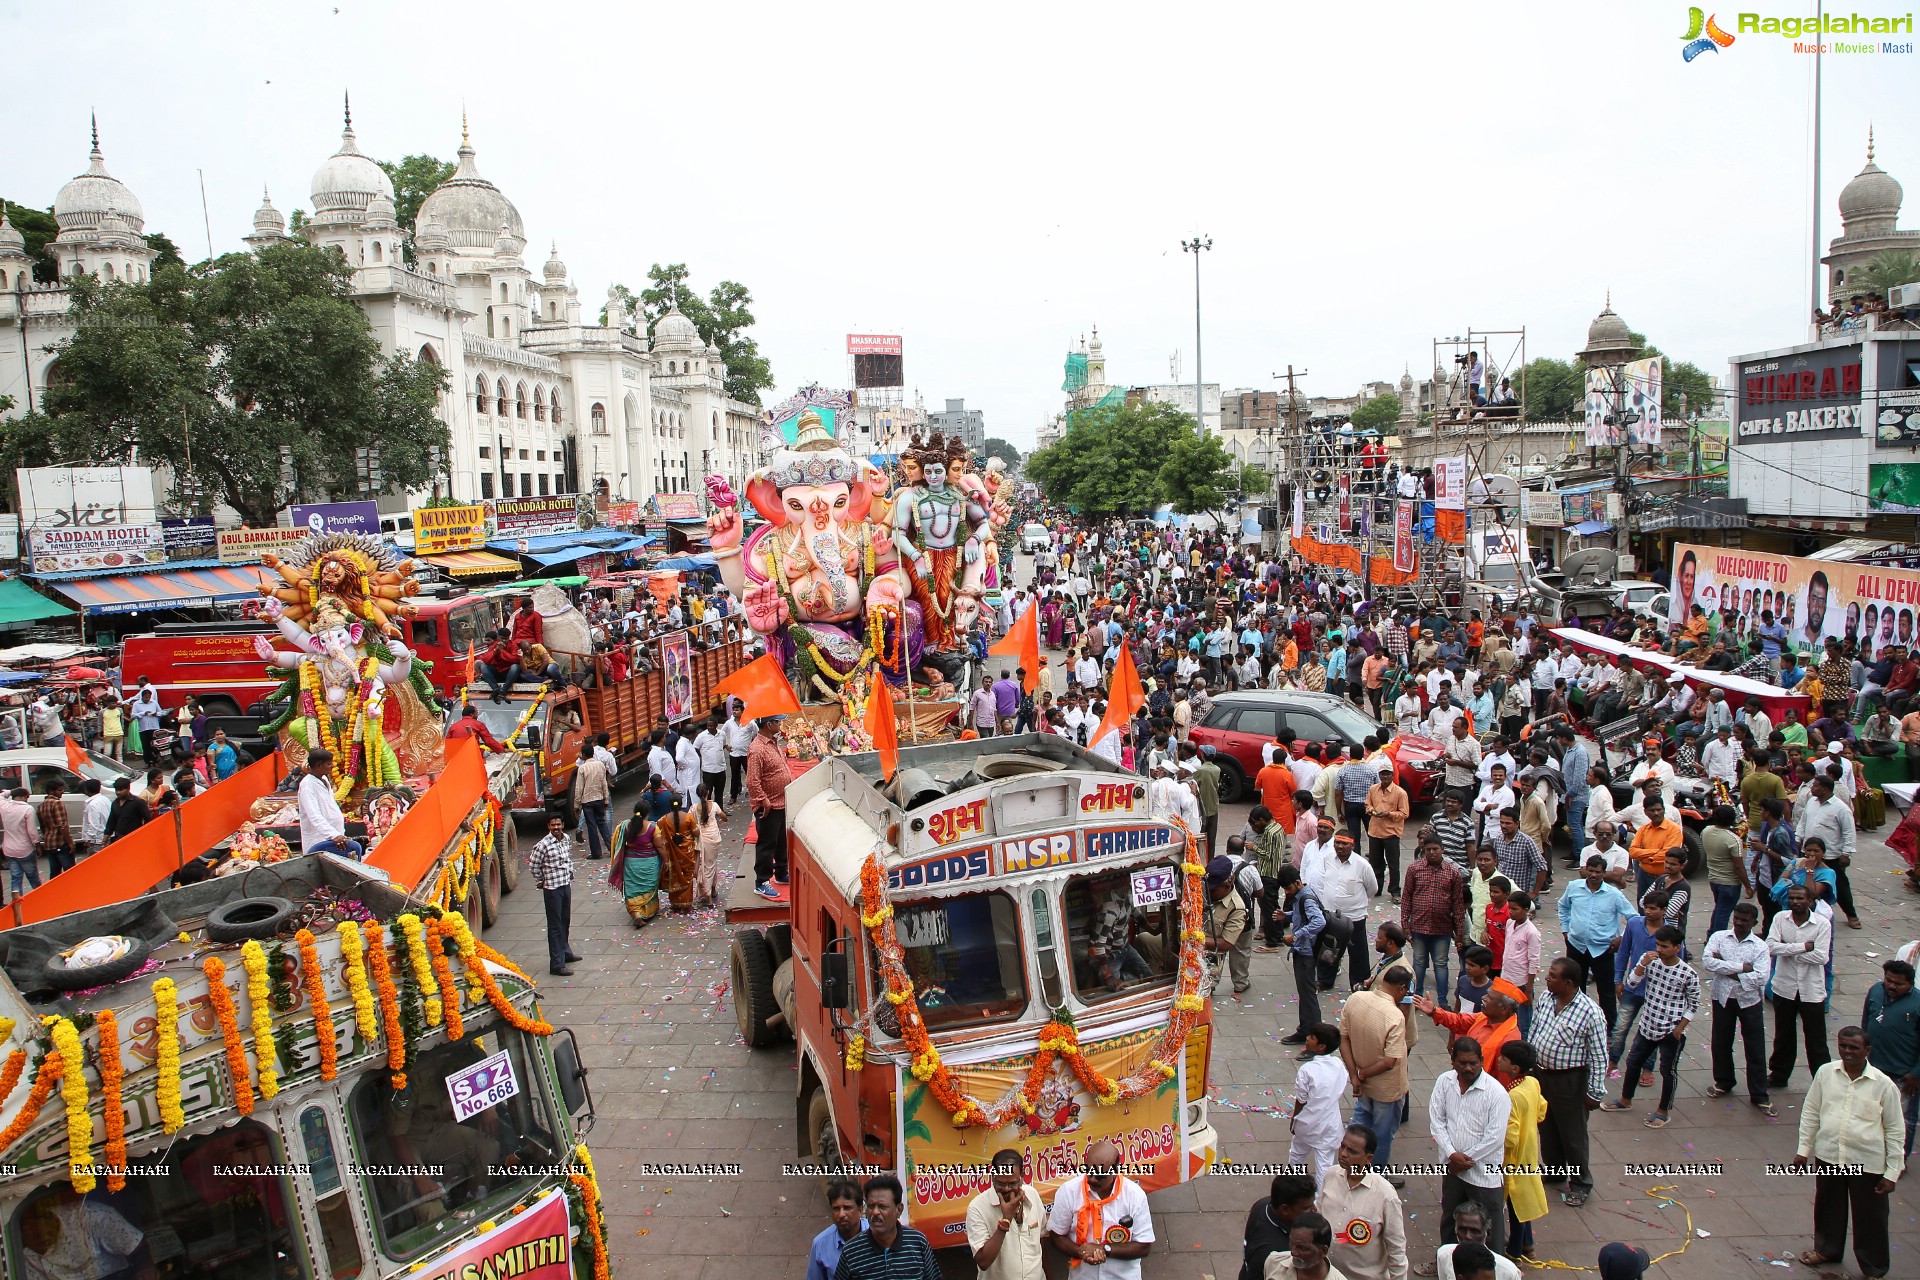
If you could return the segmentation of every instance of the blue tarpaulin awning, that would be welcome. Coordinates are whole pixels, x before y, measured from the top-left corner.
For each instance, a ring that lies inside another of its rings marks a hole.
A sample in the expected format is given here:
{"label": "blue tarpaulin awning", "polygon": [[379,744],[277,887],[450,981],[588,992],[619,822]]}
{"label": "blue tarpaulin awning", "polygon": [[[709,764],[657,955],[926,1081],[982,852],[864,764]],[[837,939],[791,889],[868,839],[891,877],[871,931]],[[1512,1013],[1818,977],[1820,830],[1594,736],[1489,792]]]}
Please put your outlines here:
{"label": "blue tarpaulin awning", "polygon": [[1568,532],[1584,537],[1611,530],[1611,526],[1607,521],[1589,520],[1570,527]]}
{"label": "blue tarpaulin awning", "polygon": [[712,555],[694,555],[670,557],[662,560],[653,567],[666,570],[689,571],[708,571],[717,568],[717,558]]}
{"label": "blue tarpaulin awning", "polygon": [[652,545],[657,539],[616,530],[589,530],[585,531],[532,536],[524,539],[497,538],[486,545],[494,551],[523,555],[544,566],[568,563],[585,556],[600,554],[620,554]]}

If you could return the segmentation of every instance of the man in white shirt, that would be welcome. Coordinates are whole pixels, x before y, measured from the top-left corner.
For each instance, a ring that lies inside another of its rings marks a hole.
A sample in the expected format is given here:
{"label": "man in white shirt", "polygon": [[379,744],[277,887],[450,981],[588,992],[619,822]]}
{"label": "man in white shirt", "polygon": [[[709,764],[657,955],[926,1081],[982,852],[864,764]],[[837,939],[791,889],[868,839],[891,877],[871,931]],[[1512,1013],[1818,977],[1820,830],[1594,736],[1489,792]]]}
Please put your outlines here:
{"label": "man in white shirt", "polygon": [[1506,1090],[1485,1070],[1481,1044],[1464,1035],[1453,1042],[1451,1053],[1452,1069],[1437,1077],[1430,1096],[1429,1113],[1430,1130],[1446,1169],[1442,1189],[1442,1243],[1455,1243],[1452,1216],[1456,1207],[1467,1200],[1479,1203],[1489,1217],[1489,1246],[1496,1254],[1505,1252],[1506,1234],[1504,1182],[1501,1170],[1511,1106]]}
{"label": "man in white shirt", "polygon": [[1369,972],[1371,933],[1366,926],[1371,899],[1380,891],[1378,877],[1367,859],[1355,856],[1356,846],[1352,836],[1343,832],[1334,837],[1332,858],[1324,863],[1320,886],[1312,886],[1326,911],[1354,923],[1349,932],[1348,963],[1350,985],[1357,985],[1365,980]]}
{"label": "man in white shirt", "polygon": [[306,767],[297,789],[297,807],[303,853],[325,852],[351,858],[360,858],[363,848],[362,843],[345,838],[345,823],[330,776],[333,757],[326,749],[308,752]]}
{"label": "man in white shirt", "polygon": [[[1089,751],[1116,764],[1122,763],[1122,748],[1120,730],[1117,724],[1098,740],[1089,744]],[[1096,732],[1106,713],[1107,703],[1097,702],[1091,709],[1092,727],[1087,731],[1091,733]]]}
{"label": "man in white shirt", "polygon": [[1710,980],[1712,1070],[1715,1081],[1708,1091],[1709,1098],[1729,1095],[1735,1087],[1733,1043],[1737,1031],[1742,1041],[1750,1102],[1768,1116],[1776,1114],[1769,1100],[1765,1060],[1764,995],[1772,964],[1768,943],[1755,931],[1759,909],[1751,902],[1740,902],[1732,909],[1731,926],[1710,936],[1702,956],[1702,966]]}
{"label": "man in white shirt", "polygon": [[1637,792],[1643,791],[1645,782],[1651,777],[1657,777],[1660,781],[1663,801],[1670,812],[1674,811],[1676,791],[1675,774],[1674,768],[1660,753],[1663,743],[1657,736],[1646,739],[1647,754],[1634,766],[1629,777],[1629,785]]}
{"label": "man in white shirt", "polygon": [[1420,732],[1422,727],[1422,702],[1410,684],[1403,687],[1402,691],[1393,704],[1393,712],[1398,732],[1405,734],[1412,734]]}
{"label": "man in white shirt", "polygon": [[1317,838],[1301,849],[1297,860],[1303,884],[1324,904],[1323,892],[1327,865],[1333,861],[1335,845],[1334,838],[1335,822],[1323,812],[1317,819]]}
{"label": "man in white shirt", "polygon": [[1794,1168],[1815,1171],[1814,1247],[1800,1257],[1809,1269],[1823,1272],[1841,1262],[1851,1215],[1855,1260],[1866,1277],[1884,1277],[1890,1272],[1890,1197],[1905,1168],[1901,1087],[1868,1060],[1868,1038],[1863,1028],[1848,1025],[1837,1037],[1839,1061],[1818,1069],[1802,1106]]}
{"label": "man in white shirt", "polygon": [[1732,739],[1732,725],[1722,724],[1717,727],[1714,739],[1707,744],[1699,758],[1708,778],[1722,780],[1731,788],[1738,787],[1738,767],[1742,757],[1741,749]]}
{"label": "man in white shirt", "polygon": [[1824,969],[1831,956],[1832,920],[1812,910],[1806,887],[1794,885],[1788,889],[1787,910],[1776,914],[1766,937],[1773,964],[1774,1043],[1769,1063],[1769,1089],[1787,1088],[1796,1057],[1797,1029],[1806,1042],[1809,1069],[1815,1073],[1830,1060],[1826,1042],[1827,983]]}
{"label": "man in white shirt", "polygon": [[1818,776],[1827,776],[1832,768],[1838,767],[1840,774],[1834,789],[1837,796],[1851,805],[1856,795],[1855,775],[1852,761],[1845,756],[1843,743],[1832,742],[1827,745],[1827,757],[1816,761],[1816,772]]}
{"label": "man in white shirt", "polygon": [[1593,842],[1586,846],[1579,859],[1579,865],[1584,866],[1589,858],[1600,856],[1606,863],[1605,879],[1626,891],[1631,868],[1630,853],[1626,846],[1618,841],[1616,824],[1609,817],[1593,825]]}
{"label": "man in white shirt", "polygon": [[965,1223],[968,1246],[981,1280],[1044,1280],[1042,1241],[1046,1233],[1047,1211],[1036,1189],[1024,1180],[1022,1159],[1017,1151],[1005,1148],[994,1155],[989,1165],[990,1187],[975,1197],[968,1207]]}
{"label": "man in white shirt", "polygon": [[1488,831],[1497,826],[1501,813],[1517,804],[1514,791],[1507,783],[1506,766],[1496,765],[1490,777],[1482,785],[1471,807],[1478,827],[1477,839],[1485,839]]}
{"label": "man in white shirt", "polygon": [[[1443,697],[1433,703],[1427,722],[1427,736],[1443,742],[1452,741],[1454,723],[1464,717],[1464,710],[1452,703],[1451,698],[1445,695],[1452,685],[1448,681],[1443,688]],[[1475,740],[1476,752],[1479,743]]]}
{"label": "man in white shirt", "polygon": [[1488,744],[1478,766],[1476,773],[1478,780],[1483,784],[1490,782],[1495,766],[1504,767],[1506,778],[1510,781],[1515,777],[1518,767],[1516,760],[1506,748],[1504,740],[1498,733],[1488,737]]}
{"label": "man in white shirt", "polygon": [[1137,1183],[1117,1172],[1121,1154],[1113,1142],[1103,1138],[1092,1145],[1083,1156],[1083,1173],[1059,1186],[1049,1218],[1049,1232],[1057,1249],[1082,1264],[1073,1271],[1077,1280],[1141,1280],[1141,1260],[1146,1257],[1155,1238],[1147,1196]]}
{"label": "man in white shirt", "polygon": [[666,730],[656,729],[651,735],[647,758],[649,775],[657,775],[671,787],[677,790],[677,762],[674,754],[666,748]]}
{"label": "man in white shirt", "polygon": [[691,737],[682,731],[668,735],[674,742],[675,773],[672,781],[675,789],[681,796],[685,807],[691,811],[701,772],[700,757]]}
{"label": "man in white shirt", "polygon": [[112,793],[101,786],[98,779],[89,779],[83,786],[88,795],[83,812],[82,840],[84,848],[76,850],[76,857],[88,852],[97,852],[105,845],[108,819],[113,805],[114,797]]}
{"label": "man in white shirt", "polygon": [[[1475,1201],[1464,1201],[1455,1209],[1452,1220],[1457,1243],[1439,1246],[1436,1257],[1438,1280],[1457,1280],[1453,1265],[1453,1253],[1459,1245],[1468,1244],[1488,1245],[1488,1218],[1485,1210]],[[1494,1280],[1523,1280],[1522,1273],[1516,1264],[1502,1254],[1494,1254]]]}
{"label": "man in white shirt", "polygon": [[722,723],[713,719],[694,737],[693,746],[699,758],[700,783],[707,788],[709,796],[717,803],[723,793],[726,779],[727,755]]}
{"label": "man in white shirt", "polygon": [[730,806],[738,802],[745,793],[745,770],[748,751],[757,733],[757,721],[740,719],[744,704],[730,698],[729,717],[722,729],[722,735],[727,749],[729,783],[726,804]]}
{"label": "man in white shirt", "polygon": [[1288,764],[1295,777],[1296,789],[1312,792],[1315,784],[1324,770],[1322,762],[1317,758],[1318,744],[1308,744],[1313,750],[1313,754],[1308,754],[1305,749],[1293,754]]}
{"label": "man in white shirt", "polygon": [[1101,685],[1101,673],[1099,661],[1093,657],[1090,651],[1082,649],[1080,658],[1075,662],[1073,670],[1074,678],[1080,688],[1087,690],[1098,690]]}

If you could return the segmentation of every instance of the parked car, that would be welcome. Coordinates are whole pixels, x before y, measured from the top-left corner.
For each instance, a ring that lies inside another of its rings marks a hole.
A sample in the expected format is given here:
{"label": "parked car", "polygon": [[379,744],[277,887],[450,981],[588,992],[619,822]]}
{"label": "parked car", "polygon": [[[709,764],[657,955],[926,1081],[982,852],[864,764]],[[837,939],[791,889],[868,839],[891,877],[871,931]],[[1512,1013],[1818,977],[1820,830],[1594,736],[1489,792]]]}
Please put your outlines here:
{"label": "parked car", "polygon": [[[1390,731],[1347,701],[1331,694],[1294,690],[1236,692],[1219,695],[1204,720],[1190,732],[1193,743],[1215,746],[1222,775],[1222,799],[1237,800],[1252,797],[1252,781],[1261,766],[1261,747],[1280,736],[1292,744],[1339,742],[1359,751],[1367,736]],[[1432,800],[1440,788],[1442,743],[1422,735],[1400,735],[1397,778],[1415,804]]]}
{"label": "parked car", "polygon": [[1022,526],[1020,534],[1020,545],[1022,552],[1031,554],[1051,547],[1052,534],[1046,525],[1035,522],[1030,522]]}
{"label": "parked car", "polygon": [[[49,784],[57,779],[66,785],[65,802],[72,830],[77,834],[83,826],[86,797],[80,790],[84,778],[75,774],[69,766],[64,747],[0,750],[0,788],[8,792],[23,786],[31,793],[29,802],[37,807],[45,797]],[[86,776],[100,779],[105,789],[111,792],[114,782],[121,777],[135,777],[139,770],[96,753],[89,752]]]}

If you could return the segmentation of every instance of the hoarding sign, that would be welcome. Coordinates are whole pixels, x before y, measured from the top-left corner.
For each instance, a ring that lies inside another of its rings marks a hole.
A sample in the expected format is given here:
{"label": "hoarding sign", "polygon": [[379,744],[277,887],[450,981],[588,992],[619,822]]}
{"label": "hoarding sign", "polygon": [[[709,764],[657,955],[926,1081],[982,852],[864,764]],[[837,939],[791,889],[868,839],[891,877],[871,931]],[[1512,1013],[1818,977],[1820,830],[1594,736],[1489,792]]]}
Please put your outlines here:
{"label": "hoarding sign", "polygon": [[87,571],[106,573],[139,569],[166,562],[163,531],[158,523],[150,524],[39,528],[28,530],[29,559],[34,573],[53,573]]}
{"label": "hoarding sign", "polygon": [[335,533],[379,536],[380,518],[377,504],[369,501],[293,505],[290,509],[291,520],[294,527],[315,533]]}
{"label": "hoarding sign", "polygon": [[415,553],[423,555],[456,551],[483,545],[486,540],[486,511],[482,504],[416,508],[411,511],[414,527]]}
{"label": "hoarding sign", "polygon": [[492,504],[496,531],[501,535],[527,535],[569,531],[580,529],[578,496],[570,495],[496,500]]}
{"label": "hoarding sign", "polygon": [[238,563],[258,561],[263,553],[282,553],[304,541],[310,535],[306,528],[278,528],[253,529],[243,528],[219,531],[216,541],[218,558],[224,563]]}
{"label": "hoarding sign", "polygon": [[1561,527],[1563,517],[1560,497],[1557,493],[1532,490],[1528,490],[1523,493],[1524,513],[1524,522],[1530,526]]}
{"label": "hoarding sign", "polygon": [[1795,443],[1827,439],[1858,438],[1866,426],[1861,406],[1862,374],[1862,349],[1858,344],[1812,350],[1738,365],[1735,418],[1738,444]]}
{"label": "hoarding sign", "polygon": [[170,560],[185,560],[210,558],[217,553],[217,537],[212,516],[186,518],[164,519],[159,522],[163,531],[163,544]]}
{"label": "hoarding sign", "polygon": [[608,503],[605,513],[605,523],[610,526],[625,528],[630,528],[639,525],[643,519],[641,503],[632,501]]}
{"label": "hoarding sign", "polygon": [[1787,629],[1792,644],[1820,651],[1828,638],[1871,640],[1876,649],[1889,644],[1913,645],[1920,614],[1920,571],[1841,561],[1824,561],[1729,548],[1679,543],[1674,549],[1670,621],[1682,623],[1695,603],[1710,611],[1726,609],[1738,612],[1747,627],[1754,626],[1761,612],[1770,610]]}
{"label": "hoarding sign", "polygon": [[144,467],[87,467],[55,466],[16,469],[22,526],[54,528],[153,524],[156,518],[151,468]]}
{"label": "hoarding sign", "polygon": [[556,1188],[522,1211],[449,1253],[414,1264],[409,1280],[472,1280],[476,1277],[512,1276],[519,1280],[570,1280],[573,1276],[571,1219],[564,1189]]}
{"label": "hoarding sign", "polygon": [[691,493],[664,493],[654,493],[652,501],[660,519],[671,522],[690,522],[705,520],[698,495]]}
{"label": "hoarding sign", "polygon": [[903,354],[903,338],[899,335],[847,334],[847,354],[890,355],[897,356]]}
{"label": "hoarding sign", "polygon": [[1394,567],[1397,572],[1412,572],[1417,564],[1414,542],[1414,531],[1416,502],[1401,500],[1395,503],[1394,544]]}

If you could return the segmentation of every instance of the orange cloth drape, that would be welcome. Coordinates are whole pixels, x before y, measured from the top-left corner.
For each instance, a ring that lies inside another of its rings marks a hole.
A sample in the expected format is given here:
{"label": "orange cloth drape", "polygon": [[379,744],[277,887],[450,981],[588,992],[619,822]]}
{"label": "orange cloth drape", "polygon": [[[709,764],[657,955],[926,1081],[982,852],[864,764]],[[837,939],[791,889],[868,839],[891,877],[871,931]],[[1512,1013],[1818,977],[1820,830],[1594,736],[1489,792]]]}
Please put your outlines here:
{"label": "orange cloth drape", "polygon": [[[1346,569],[1356,574],[1362,573],[1362,555],[1359,549],[1344,543],[1321,542],[1307,534],[1291,539],[1292,549],[1308,562],[1322,566]],[[1391,554],[1372,556],[1371,580],[1375,585],[1394,586],[1410,583],[1417,579],[1418,571],[1402,571],[1395,568]]]}

